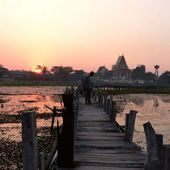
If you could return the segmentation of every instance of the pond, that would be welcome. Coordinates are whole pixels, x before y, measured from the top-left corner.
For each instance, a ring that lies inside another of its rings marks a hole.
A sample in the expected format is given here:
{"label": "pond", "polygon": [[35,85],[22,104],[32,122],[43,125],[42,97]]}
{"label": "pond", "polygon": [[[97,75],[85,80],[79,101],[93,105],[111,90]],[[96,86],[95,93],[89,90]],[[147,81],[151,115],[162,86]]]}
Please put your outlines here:
{"label": "pond", "polygon": [[[64,87],[57,86],[55,87],[47,86],[43,86],[41,87],[0,87],[0,124],[1,138],[3,138],[17,141],[21,141],[21,112],[26,111],[35,111],[37,114],[38,119],[37,120],[37,127],[49,127],[51,124],[51,115],[52,111],[47,108],[46,106],[48,106],[52,109],[55,105],[57,108],[62,108],[61,95],[64,91]],[[62,121],[61,119],[60,122]]]}
{"label": "pond", "polygon": [[146,144],[144,130],[143,128],[143,124],[149,121],[152,125],[154,129],[157,134],[162,134],[163,138],[164,144],[170,144],[170,96],[168,95],[164,95],[136,94],[131,94],[129,95],[121,95],[115,96],[115,100],[116,100],[118,104],[118,108],[119,112],[117,116],[117,121],[122,125],[124,125],[125,119],[125,114],[130,112],[128,111],[133,110],[139,111],[138,112],[136,118],[134,136],[134,142],[135,142],[142,147],[142,149],[146,150]]}
{"label": "pond", "polygon": [[[37,121],[37,127],[49,127],[51,124],[51,111],[44,105],[47,105],[52,108],[57,105],[58,109],[62,107],[60,94],[64,92],[65,87],[55,86],[44,86],[42,87],[0,87],[0,124],[1,138],[4,138],[12,140],[21,141],[21,121],[19,116],[22,111],[27,110],[31,110],[36,111],[38,116],[44,115],[43,119],[38,117]],[[138,111],[135,124],[134,141],[144,149],[146,149],[145,134],[144,136],[143,124],[150,121],[157,134],[163,134],[165,144],[170,144],[170,133],[169,129],[170,125],[170,95],[161,95],[139,94],[131,94],[129,95],[118,95],[114,96],[114,100],[116,100],[118,105],[117,105],[119,112],[116,118],[119,124],[124,125],[125,119],[125,114],[132,110]],[[59,121],[62,122],[62,120]]]}

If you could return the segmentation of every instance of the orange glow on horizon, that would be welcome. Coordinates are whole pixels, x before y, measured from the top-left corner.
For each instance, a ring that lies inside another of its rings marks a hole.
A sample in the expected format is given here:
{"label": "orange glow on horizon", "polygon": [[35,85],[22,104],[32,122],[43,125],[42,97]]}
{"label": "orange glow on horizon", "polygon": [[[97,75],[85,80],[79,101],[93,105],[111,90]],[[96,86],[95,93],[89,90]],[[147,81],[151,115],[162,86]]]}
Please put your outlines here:
{"label": "orange glow on horizon", "polygon": [[41,74],[42,72],[42,70],[37,68],[36,68],[32,71],[38,74]]}
{"label": "orange glow on horizon", "polygon": [[44,65],[49,68],[53,66],[71,66],[75,69],[82,69],[86,71],[97,71],[99,67],[105,65],[109,70],[122,52],[125,52],[125,56],[127,63],[131,69],[135,68],[138,64],[142,64],[146,65],[147,71],[154,71],[154,65],[160,65],[160,72],[169,70],[170,40],[170,23],[166,22],[170,19],[170,1],[166,0],[159,1],[149,0],[140,1],[132,0],[128,1],[122,0],[71,0],[22,0],[0,0],[0,20],[1,26],[0,37],[0,64],[10,69],[19,69],[32,70],[39,74],[43,71],[37,70],[33,67],[36,63],[43,66]]}

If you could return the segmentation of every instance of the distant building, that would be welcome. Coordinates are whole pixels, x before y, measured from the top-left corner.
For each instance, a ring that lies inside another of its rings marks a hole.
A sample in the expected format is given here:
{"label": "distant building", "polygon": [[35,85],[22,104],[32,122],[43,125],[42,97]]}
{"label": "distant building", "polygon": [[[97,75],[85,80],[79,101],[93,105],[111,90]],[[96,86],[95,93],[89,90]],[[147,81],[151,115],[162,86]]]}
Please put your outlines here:
{"label": "distant building", "polygon": [[108,69],[104,66],[100,66],[98,70],[97,69],[97,74],[102,75],[102,76],[106,74],[108,71]]}
{"label": "distant building", "polygon": [[112,67],[113,76],[112,79],[115,80],[121,80],[119,81],[124,80],[130,80],[131,78],[132,72],[129,68],[126,62],[124,55],[123,55],[119,56],[119,57],[117,61],[115,66],[114,64]]}

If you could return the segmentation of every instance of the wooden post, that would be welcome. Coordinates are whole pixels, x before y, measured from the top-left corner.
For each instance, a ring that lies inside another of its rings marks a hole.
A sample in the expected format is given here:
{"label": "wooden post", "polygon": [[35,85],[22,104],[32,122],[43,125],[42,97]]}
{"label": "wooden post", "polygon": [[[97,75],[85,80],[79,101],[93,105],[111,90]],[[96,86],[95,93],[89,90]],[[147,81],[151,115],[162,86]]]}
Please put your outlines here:
{"label": "wooden post", "polygon": [[62,130],[61,137],[58,150],[58,165],[62,167],[73,167],[74,165],[74,123],[75,125],[74,121],[75,117],[73,109],[73,94],[63,94],[63,98],[64,106],[65,109],[63,111],[63,125]]}
{"label": "wooden post", "polygon": [[107,99],[106,106],[106,114],[108,114],[109,110],[109,109],[110,105],[109,107],[110,101],[111,100]]}
{"label": "wooden post", "polygon": [[100,98],[100,93],[98,93],[98,98],[97,103],[99,108]]}
{"label": "wooden post", "polygon": [[151,122],[148,122],[143,125],[144,127],[145,135],[146,135],[147,151],[147,157],[145,166],[145,170],[159,170],[159,163],[158,148],[156,136],[154,129],[153,129],[151,124],[149,123]]}
{"label": "wooden post", "polygon": [[110,117],[111,111],[112,107],[111,109],[112,105],[112,96],[111,94],[108,100],[108,106],[107,113]]}
{"label": "wooden post", "polygon": [[101,107],[104,107],[104,96],[105,95],[101,94]]}
{"label": "wooden post", "polygon": [[60,138],[60,131],[59,120],[57,118],[57,131],[56,135],[57,139],[57,150],[59,148]]}
{"label": "wooden post", "polygon": [[125,133],[126,131],[125,135],[125,140],[127,140],[127,136],[128,132],[127,131],[128,131],[128,127],[129,123],[128,124],[129,120],[129,114],[126,114],[125,121]]}
{"label": "wooden post", "polygon": [[128,127],[126,133],[127,133],[126,136],[127,136],[126,140],[130,142],[132,142],[133,138],[133,135],[135,123],[136,115],[137,111],[133,110],[130,110],[129,116]]}
{"label": "wooden post", "polygon": [[106,111],[107,99],[107,95],[104,95],[104,111]]}
{"label": "wooden post", "polygon": [[113,111],[112,110],[113,115],[112,118],[115,123],[116,119],[116,101],[112,101],[112,105]]}
{"label": "wooden post", "polygon": [[101,104],[102,100],[101,102],[102,98],[102,97],[100,93],[98,95],[98,107],[101,107]]}
{"label": "wooden post", "polygon": [[109,116],[111,123],[113,120],[113,106],[111,98],[109,102],[110,103],[109,106],[110,104],[109,111]]}
{"label": "wooden post", "polygon": [[39,170],[45,170],[44,159],[44,153],[42,151],[39,155]]}
{"label": "wooden post", "polygon": [[79,97],[78,93],[75,93],[74,98],[74,102],[73,100],[74,105],[73,109],[74,113],[74,134],[78,133],[77,132],[77,126],[78,120],[77,119],[79,108]]}
{"label": "wooden post", "polygon": [[110,114],[109,114],[111,122],[115,122],[116,118],[116,102],[114,101],[109,101],[111,102],[110,105]]}
{"label": "wooden post", "polygon": [[37,134],[36,117],[36,113],[34,112],[23,112],[22,115],[22,137],[23,155],[23,164],[24,170],[37,170],[38,166],[37,146]]}
{"label": "wooden post", "polygon": [[101,94],[99,94],[99,98],[98,107],[102,107],[103,105],[103,95]]}
{"label": "wooden post", "polygon": [[161,170],[162,160],[163,162],[162,158],[162,154],[163,142],[163,135],[161,134],[156,134],[156,138],[158,147],[158,151],[159,165],[159,170]]}
{"label": "wooden post", "polygon": [[56,107],[54,105],[52,116],[51,129],[51,133],[53,131],[54,127],[54,123],[56,112]]}
{"label": "wooden post", "polygon": [[163,145],[163,156],[162,161],[163,159],[162,164],[162,169],[160,170],[170,170],[170,145]]}

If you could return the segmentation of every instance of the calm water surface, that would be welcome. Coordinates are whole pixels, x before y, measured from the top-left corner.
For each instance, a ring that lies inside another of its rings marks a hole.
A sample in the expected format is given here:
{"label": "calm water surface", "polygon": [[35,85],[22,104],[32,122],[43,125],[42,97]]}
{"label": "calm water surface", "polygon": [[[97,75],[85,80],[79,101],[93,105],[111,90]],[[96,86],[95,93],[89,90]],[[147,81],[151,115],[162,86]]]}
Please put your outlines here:
{"label": "calm water surface", "polygon": [[163,134],[164,138],[164,144],[170,144],[170,96],[168,95],[159,95],[139,94],[130,94],[132,95],[128,95],[116,96],[116,98],[120,106],[118,108],[120,112],[117,117],[117,121],[121,124],[123,125],[125,121],[125,114],[129,112],[130,110],[134,110],[138,111],[136,119],[135,127],[134,140],[138,145],[142,146],[142,148],[146,149],[146,144],[143,126],[143,124],[149,121],[152,125],[155,130],[156,133]]}
{"label": "calm water surface", "polygon": [[[146,147],[145,137],[143,128],[143,124],[150,121],[154,128],[156,132],[164,135],[164,144],[170,144],[170,95],[159,95],[139,94],[135,95],[134,93],[130,95],[122,95],[114,96],[114,100],[117,100],[119,113],[117,116],[117,120],[120,124],[124,125],[125,119],[125,114],[129,112],[130,110],[134,110],[138,111],[135,125],[134,142],[141,146],[145,149]],[[62,107],[60,103],[61,99],[59,95],[54,94],[62,94],[64,90],[64,87],[60,87],[56,86],[57,87],[46,86],[48,87],[0,87],[0,115],[8,115],[12,114],[17,115],[23,110],[27,110],[31,109],[35,110],[39,114],[43,113],[47,113],[51,114],[51,111],[44,106],[47,105],[51,107],[55,106]],[[13,140],[21,140],[21,123],[4,123],[0,125],[1,132],[1,137],[6,138]],[[51,119],[46,120],[42,119],[37,120],[38,127],[42,126],[49,127],[51,123]]]}
{"label": "calm water surface", "polygon": [[[36,112],[37,114],[41,114],[44,113],[51,114],[51,111],[44,105],[47,105],[52,108],[55,106],[59,108],[63,107],[62,106],[61,103],[61,95],[57,94],[62,94],[64,91],[64,87],[60,87],[58,86],[54,87],[48,86],[42,87],[0,87],[0,116],[4,117],[5,119],[5,115],[19,115],[22,111],[27,110],[32,110]],[[0,126],[1,138],[7,138],[11,140],[16,140],[20,141],[21,139],[21,123],[1,123]],[[37,127],[49,127],[51,123],[51,119],[37,119]]]}

